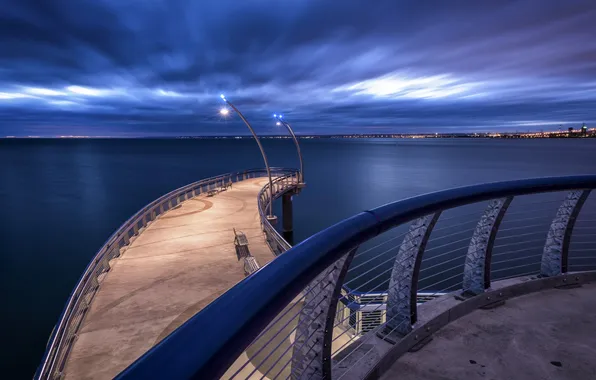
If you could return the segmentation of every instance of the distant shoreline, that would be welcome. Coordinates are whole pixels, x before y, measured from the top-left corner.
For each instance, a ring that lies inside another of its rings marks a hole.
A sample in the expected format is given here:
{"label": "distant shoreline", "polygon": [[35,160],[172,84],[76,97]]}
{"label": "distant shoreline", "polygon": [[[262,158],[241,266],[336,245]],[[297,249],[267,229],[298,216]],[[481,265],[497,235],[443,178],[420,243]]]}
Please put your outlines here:
{"label": "distant shoreline", "polygon": [[[518,133],[453,133],[447,134],[443,133],[415,134],[351,134],[329,135],[298,135],[298,139],[446,139],[461,138],[500,139],[525,139],[548,138],[596,138],[596,127],[587,131],[561,132],[540,132]],[[240,136],[157,136],[153,137],[133,136],[8,136],[0,137],[0,140],[45,139],[141,139],[146,140],[169,139],[196,139],[201,140],[224,139],[252,139],[253,137],[249,135],[242,135]],[[263,135],[258,138],[265,139],[287,139],[292,138],[288,135]]]}

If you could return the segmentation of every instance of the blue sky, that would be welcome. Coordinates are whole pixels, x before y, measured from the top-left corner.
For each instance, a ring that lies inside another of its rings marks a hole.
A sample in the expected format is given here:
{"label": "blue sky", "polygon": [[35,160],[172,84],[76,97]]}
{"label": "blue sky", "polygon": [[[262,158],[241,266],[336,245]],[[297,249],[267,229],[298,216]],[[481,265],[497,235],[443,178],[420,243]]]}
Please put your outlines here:
{"label": "blue sky", "polygon": [[343,0],[219,0],[215,1],[149,0],[3,0],[0,18],[0,135],[39,135],[140,136],[246,134],[238,117],[223,118],[217,113],[222,104],[218,94],[223,93],[243,111],[259,133],[280,133],[270,114],[281,111],[301,134],[536,130],[596,123],[596,3],[592,0],[383,0],[365,1]]}

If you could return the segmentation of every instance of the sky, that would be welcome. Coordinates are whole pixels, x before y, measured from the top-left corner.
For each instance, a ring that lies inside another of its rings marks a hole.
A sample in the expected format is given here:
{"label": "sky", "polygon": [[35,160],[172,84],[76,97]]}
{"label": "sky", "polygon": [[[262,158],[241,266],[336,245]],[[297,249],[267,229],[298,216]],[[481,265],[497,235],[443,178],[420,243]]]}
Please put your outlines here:
{"label": "sky", "polygon": [[596,4],[595,0],[204,0],[0,0],[0,136],[54,136],[58,135],[121,136],[235,135],[248,133],[237,114],[221,117],[222,93],[242,111],[259,134],[283,134],[271,116],[281,112],[299,134],[370,133],[422,133],[480,131],[550,130],[596,124]]}

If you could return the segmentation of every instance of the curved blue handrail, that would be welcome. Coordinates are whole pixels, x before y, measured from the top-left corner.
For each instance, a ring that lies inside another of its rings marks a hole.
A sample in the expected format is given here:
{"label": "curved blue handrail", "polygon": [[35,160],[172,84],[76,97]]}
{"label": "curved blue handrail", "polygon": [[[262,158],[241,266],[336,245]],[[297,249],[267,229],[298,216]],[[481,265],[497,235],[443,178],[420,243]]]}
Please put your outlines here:
{"label": "curved blue handrail", "polygon": [[310,282],[324,269],[340,258],[345,252],[391,228],[428,214],[472,203],[510,196],[589,188],[596,188],[596,174],[583,176],[550,177],[480,184],[431,193],[395,202],[370,210],[365,211],[342,221],[308,238],[229,290],[189,320],[127,368],[116,378],[123,379],[156,378],[183,379],[219,379],[242,352],[283,308]]}

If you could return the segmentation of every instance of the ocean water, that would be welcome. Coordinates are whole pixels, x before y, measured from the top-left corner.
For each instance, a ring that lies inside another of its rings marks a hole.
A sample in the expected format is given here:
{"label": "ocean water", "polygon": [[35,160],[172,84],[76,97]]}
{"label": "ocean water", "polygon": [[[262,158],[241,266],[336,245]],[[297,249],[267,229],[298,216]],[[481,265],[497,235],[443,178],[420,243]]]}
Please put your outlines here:
{"label": "ocean water", "polygon": [[[1,378],[31,378],[39,362],[48,338],[70,292],[88,261],[111,233],[134,212],[157,197],[175,188],[200,179],[232,171],[263,167],[255,142],[250,140],[0,140],[0,283],[3,295],[0,329],[3,342],[0,363]],[[294,199],[295,240],[299,241],[355,213],[406,197],[457,186],[492,181],[542,176],[581,174],[596,174],[596,139],[542,140],[491,140],[469,139],[405,140],[319,140],[301,140],[305,164],[306,189]],[[263,140],[272,166],[297,167],[297,157],[291,140]]]}

